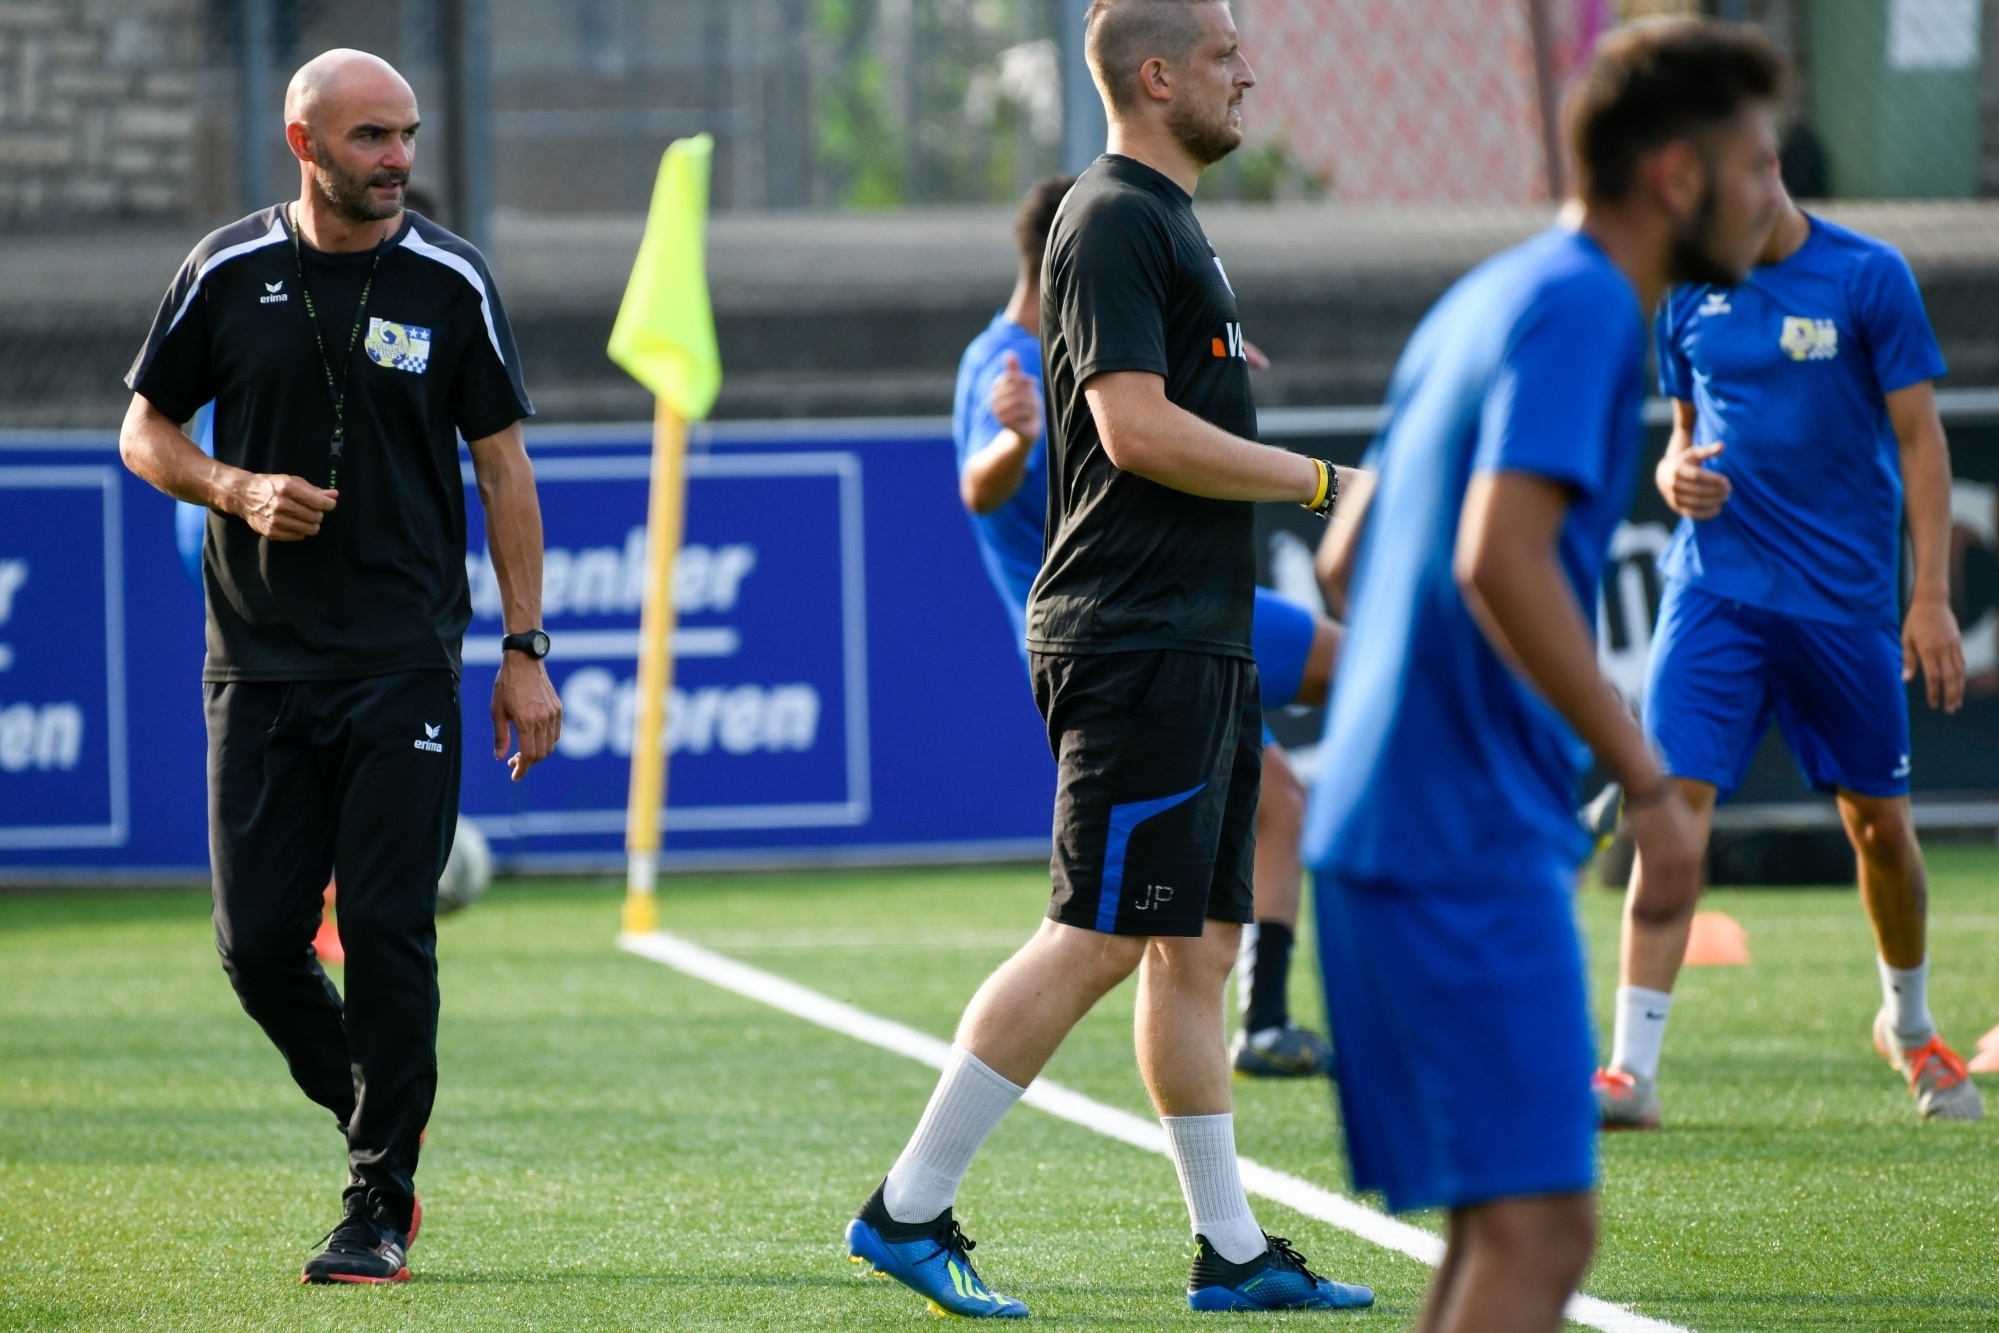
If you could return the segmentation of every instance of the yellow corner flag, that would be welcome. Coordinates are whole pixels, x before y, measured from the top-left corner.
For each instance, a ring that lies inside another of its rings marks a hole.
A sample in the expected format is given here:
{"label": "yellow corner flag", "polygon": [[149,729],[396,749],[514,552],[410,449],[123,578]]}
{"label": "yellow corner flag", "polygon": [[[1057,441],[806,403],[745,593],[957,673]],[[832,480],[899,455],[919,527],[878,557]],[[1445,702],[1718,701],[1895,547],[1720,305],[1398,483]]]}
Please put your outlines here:
{"label": "yellow corner flag", "polygon": [[608,355],[657,397],[647,535],[647,579],[643,604],[627,821],[628,887],[622,927],[629,934],[657,929],[656,884],[666,781],[663,739],[665,702],[671,682],[672,567],[682,540],[687,422],[705,417],[718,394],[721,368],[705,274],[705,222],[713,139],[706,134],[673,142],[663,156],[644,235],[609,342]]}
{"label": "yellow corner flag", "polygon": [[644,235],[609,342],[608,356],[686,421],[704,419],[712,406],[720,386],[721,368],[705,272],[705,223],[713,139],[706,133],[670,144],[662,159]]}

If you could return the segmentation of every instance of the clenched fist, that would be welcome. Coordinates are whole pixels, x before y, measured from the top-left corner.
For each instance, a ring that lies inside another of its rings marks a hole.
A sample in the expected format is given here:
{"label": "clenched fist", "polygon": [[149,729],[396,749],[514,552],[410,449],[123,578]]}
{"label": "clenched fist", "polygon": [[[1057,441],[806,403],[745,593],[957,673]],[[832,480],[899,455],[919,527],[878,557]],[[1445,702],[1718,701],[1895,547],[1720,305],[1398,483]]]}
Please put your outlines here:
{"label": "clenched fist", "polygon": [[259,534],[273,541],[289,542],[302,540],[318,534],[325,514],[336,508],[338,492],[317,487],[296,476],[276,474],[245,474],[234,495],[230,508]]}
{"label": "clenched fist", "polygon": [[1675,512],[1696,521],[1711,519],[1719,512],[1732,493],[1732,483],[1727,476],[1704,467],[1705,462],[1719,455],[1725,449],[1721,441],[1664,455],[1655,472],[1655,483],[1668,506]]}
{"label": "clenched fist", "polygon": [[1043,433],[1043,401],[1038,383],[1023,371],[1016,354],[1008,352],[1005,359],[1005,368],[993,383],[990,395],[990,406],[994,417],[1005,427],[1013,431],[1031,446]]}

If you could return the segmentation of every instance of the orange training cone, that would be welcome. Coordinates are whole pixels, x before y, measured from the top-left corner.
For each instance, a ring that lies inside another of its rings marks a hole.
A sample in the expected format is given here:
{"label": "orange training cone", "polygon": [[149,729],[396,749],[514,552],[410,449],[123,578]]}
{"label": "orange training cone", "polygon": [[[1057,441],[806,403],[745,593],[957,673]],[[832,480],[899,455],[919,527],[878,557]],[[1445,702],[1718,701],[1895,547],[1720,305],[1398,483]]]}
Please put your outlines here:
{"label": "orange training cone", "polygon": [[1748,965],[1751,961],[1748,932],[1724,912],[1716,911],[1703,911],[1695,913],[1684,959],[1685,966],[1733,966]]}
{"label": "orange training cone", "polygon": [[330,880],[324,894],[324,904],[322,920],[313,941],[313,948],[322,964],[344,965],[344,950],[334,917],[336,883]]}
{"label": "orange training cone", "polygon": [[1967,1067],[1973,1072],[1988,1073],[1999,1073],[1999,1025],[1995,1027],[1978,1040],[1978,1053],[1969,1063]]}

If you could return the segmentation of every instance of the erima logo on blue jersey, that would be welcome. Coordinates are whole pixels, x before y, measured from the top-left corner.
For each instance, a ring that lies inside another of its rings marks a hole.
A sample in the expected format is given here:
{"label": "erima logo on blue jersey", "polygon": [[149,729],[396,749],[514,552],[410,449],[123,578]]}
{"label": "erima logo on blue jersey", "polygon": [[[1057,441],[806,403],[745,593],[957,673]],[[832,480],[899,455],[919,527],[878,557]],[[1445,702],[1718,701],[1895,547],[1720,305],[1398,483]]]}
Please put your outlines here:
{"label": "erima logo on blue jersey", "polygon": [[282,280],[276,283],[264,283],[266,294],[259,298],[260,304],[286,303],[289,298],[282,290],[284,284]]}
{"label": "erima logo on blue jersey", "polygon": [[1700,316],[1714,316],[1731,313],[1732,309],[1726,291],[1713,291],[1708,294],[1696,313]]}

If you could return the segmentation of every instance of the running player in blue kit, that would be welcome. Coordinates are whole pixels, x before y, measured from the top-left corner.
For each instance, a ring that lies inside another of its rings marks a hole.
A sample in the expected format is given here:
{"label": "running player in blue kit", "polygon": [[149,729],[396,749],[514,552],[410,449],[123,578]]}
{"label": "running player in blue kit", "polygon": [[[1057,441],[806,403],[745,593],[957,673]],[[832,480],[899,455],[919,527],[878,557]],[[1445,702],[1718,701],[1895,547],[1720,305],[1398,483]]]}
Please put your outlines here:
{"label": "running player in blue kit", "polygon": [[[1893,247],[1805,213],[1788,201],[1754,271],[1741,285],[1687,285],[1672,292],[1656,318],[1662,392],[1674,401],[1675,429],[1654,480],[1682,521],[1661,566],[1667,583],[1649,666],[1644,727],[1706,832],[1715,807],[1738,787],[1773,716],[1813,788],[1833,794],[1858,858],[1861,899],[1875,930],[1883,1000],[1872,1030],[1876,1048],[1904,1076],[1922,1119],[1978,1120],[1983,1102],[1962,1061],[1941,1038],[1927,1006],[1926,875],[1910,814],[1907,681],[1922,673],[1930,707],[1954,711],[1962,700],[1966,666],[1949,596],[1951,462],[1931,383],[1946,370],[1908,265]],[[1654,1129],[1661,1123],[1657,1075],[1672,989],[1686,948],[1694,903],[1660,910],[1641,855],[1630,878],[1612,1060],[1596,1082],[1605,1127]],[[1914,552],[1914,586],[1906,615],[1899,615],[1899,553],[1905,514]]]}
{"label": "running player in blue kit", "polygon": [[[1039,329],[1041,269],[1049,228],[1074,178],[1054,175],[1038,183],[1025,195],[1015,223],[1020,270],[1009,303],[965,350],[958,373],[952,422],[962,494],[986,570],[1006,610],[1024,663],[1027,596],[1042,563],[1047,486]],[[1306,789],[1266,726],[1254,872],[1255,921],[1245,927],[1237,983],[1241,1023],[1231,1045],[1231,1066],[1240,1077],[1296,1078],[1328,1075],[1332,1066],[1332,1050],[1322,1037],[1292,1020],[1288,1003],[1288,982],[1298,917],[1302,872],[1298,852]],[[1257,587],[1252,635],[1264,709],[1323,703],[1338,654],[1339,625],[1265,588]],[[1252,369],[1269,364],[1251,343],[1243,351]]]}
{"label": "running player in blue kit", "polygon": [[1316,875],[1319,932],[1354,1186],[1384,1192],[1390,1209],[1448,1208],[1448,1247],[1416,1327],[1424,1333],[1553,1332],[1595,1246],[1593,1039],[1572,896],[1589,841],[1573,810],[1589,747],[1626,787],[1629,825],[1662,890],[1692,901],[1701,852],[1693,815],[1598,668],[1592,615],[1601,568],[1640,466],[1645,318],[1672,280],[1740,280],[1763,244],[1780,206],[1774,118],[1784,79],[1781,57],[1753,30],[1693,19],[1629,26],[1604,39],[1569,103],[1570,132],[1583,206],[1579,232],[1555,229],[1483,264],[1448,292],[1413,335],[1391,383],[1388,422],[1372,450],[1379,474],[1354,559],[1350,636],[1327,723],[1328,764],[1313,792],[1304,852]]}

